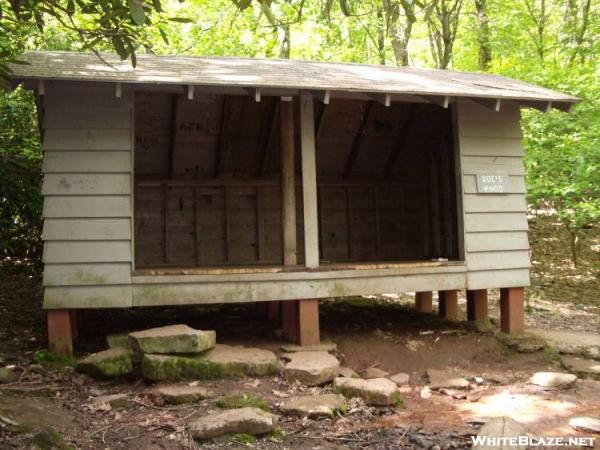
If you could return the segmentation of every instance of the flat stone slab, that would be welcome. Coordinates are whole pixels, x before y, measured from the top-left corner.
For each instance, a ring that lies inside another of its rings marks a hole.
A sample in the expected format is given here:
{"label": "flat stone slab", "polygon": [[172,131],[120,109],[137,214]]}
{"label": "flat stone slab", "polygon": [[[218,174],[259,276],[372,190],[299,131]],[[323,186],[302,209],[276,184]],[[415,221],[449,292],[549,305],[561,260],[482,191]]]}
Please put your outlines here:
{"label": "flat stone slab", "polygon": [[284,373],[287,381],[290,382],[298,381],[304,385],[313,386],[320,385],[329,382],[338,376],[340,364],[336,358],[327,352],[318,351],[312,352],[300,352],[292,353],[282,356],[290,361],[284,366]]}
{"label": "flat stone slab", "polygon": [[332,342],[322,342],[315,345],[302,346],[295,344],[285,344],[280,347],[282,351],[289,353],[313,351],[335,352],[337,349],[337,345]]}
{"label": "flat stone slab", "polygon": [[5,383],[9,383],[16,382],[19,378],[15,372],[11,369],[6,367],[0,367],[0,384]]}
{"label": "flat stone slab", "polygon": [[368,368],[364,371],[363,378],[367,379],[380,378],[384,378],[388,377],[389,373],[389,372],[386,371],[375,367],[372,367]]}
{"label": "flat stone slab", "polygon": [[155,354],[194,354],[201,353],[214,347],[216,340],[216,335],[215,331],[209,331],[197,330],[185,325],[179,324],[129,333],[129,338],[131,342],[131,346],[137,351],[144,353]]}
{"label": "flat stone slab", "polygon": [[362,379],[348,378],[339,377],[334,379],[333,386],[334,392],[343,394],[346,398],[359,397],[363,399],[367,405],[382,406],[389,406],[396,405],[402,401],[396,383],[386,378],[378,378],[366,380]]}
{"label": "flat stone slab", "polygon": [[224,378],[233,378],[247,376],[264,376],[279,372],[279,362],[277,357],[273,352],[255,348],[217,344],[213,349],[198,355],[166,355],[144,354],[141,363],[143,376],[147,379],[155,381],[171,381],[192,380],[196,379],[205,380]]}
{"label": "flat stone slab", "polygon": [[[509,417],[498,417],[491,420],[482,426],[477,436],[480,438],[500,438],[497,442],[491,445],[486,445],[486,441],[481,444],[477,443],[473,445],[472,450],[506,450],[510,449],[519,450],[524,450],[528,447],[525,445],[519,445],[517,440],[517,445],[508,445],[509,439],[528,435],[527,429],[520,423]],[[502,441],[503,437],[508,442],[503,445]]]}
{"label": "flat stone slab", "polygon": [[400,372],[390,377],[390,380],[394,382],[399,386],[408,385],[409,383],[410,378],[409,374]]}
{"label": "flat stone slab", "polygon": [[151,396],[161,397],[166,403],[173,404],[177,404],[192,403],[209,398],[214,398],[214,393],[210,390],[201,386],[193,386],[178,384],[171,385],[164,385],[155,387],[149,392]]}
{"label": "flat stone slab", "polygon": [[129,337],[128,333],[119,333],[115,334],[110,334],[106,336],[106,340],[108,348],[124,348],[128,350],[133,350]]}
{"label": "flat stone slab", "polygon": [[283,414],[297,416],[313,418],[316,417],[332,417],[336,411],[345,411],[346,407],[346,402],[343,396],[336,394],[326,394],[324,395],[316,395],[299,397],[291,399],[283,403],[281,410]]}
{"label": "flat stone slab", "polygon": [[133,371],[133,364],[131,352],[123,348],[113,348],[92,354],[77,362],[76,366],[76,370],[97,378],[111,378],[123,376],[129,374]]}
{"label": "flat stone slab", "polygon": [[577,417],[573,418],[569,421],[569,425],[574,428],[581,431],[595,433],[600,433],[600,418],[588,417]]}
{"label": "flat stone slab", "polygon": [[529,381],[533,384],[538,386],[552,388],[565,388],[569,387],[574,384],[578,377],[574,374],[555,372],[538,372],[533,375]]}
{"label": "flat stone slab", "polygon": [[550,330],[534,328],[528,331],[546,342],[549,346],[554,348],[560,353],[579,355],[588,358],[600,360],[600,334],[558,330]]}
{"label": "flat stone slab", "polygon": [[563,367],[570,372],[575,374],[583,378],[591,378],[600,380],[600,361],[585,359],[570,355],[563,355],[560,359]]}
{"label": "flat stone slab", "polygon": [[277,422],[277,416],[257,408],[247,407],[245,408],[233,409],[203,417],[189,423],[189,429],[193,437],[200,440],[215,438],[227,434],[236,434],[241,433],[253,435],[259,435],[272,432]]}
{"label": "flat stone slab", "polygon": [[430,383],[430,388],[433,390],[438,390],[442,388],[455,389],[467,389],[469,386],[469,382],[464,378],[456,376],[457,375],[453,373],[448,371],[431,369],[427,369],[427,375],[429,379]]}
{"label": "flat stone slab", "polygon": [[353,369],[346,367],[340,367],[339,370],[339,376],[341,377],[354,378],[360,378],[360,377],[357,372],[356,373]]}

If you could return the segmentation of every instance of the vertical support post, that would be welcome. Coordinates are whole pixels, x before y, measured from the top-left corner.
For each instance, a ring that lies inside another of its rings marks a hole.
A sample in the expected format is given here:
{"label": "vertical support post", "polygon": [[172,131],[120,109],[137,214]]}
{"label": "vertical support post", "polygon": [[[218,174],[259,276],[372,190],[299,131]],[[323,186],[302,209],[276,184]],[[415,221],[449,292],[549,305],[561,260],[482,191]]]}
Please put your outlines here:
{"label": "vertical support post", "polygon": [[300,132],[301,150],[304,228],[305,260],[306,267],[311,268],[317,268],[319,265],[319,243],[318,208],[316,174],[315,141],[315,132],[313,98],[310,92],[300,91]]}
{"label": "vertical support post", "polygon": [[279,321],[281,317],[281,306],[282,302],[280,301],[269,301],[268,304],[267,319],[271,321]]}
{"label": "vertical support post", "polygon": [[47,311],[48,342],[50,351],[57,354],[67,356],[72,355],[73,351],[73,324],[71,311],[67,309],[53,309]]}
{"label": "vertical support post", "polygon": [[467,317],[469,321],[473,321],[484,318],[488,317],[488,293],[486,289],[482,289],[478,290],[467,290]]}
{"label": "vertical support post", "polygon": [[300,346],[318,345],[320,342],[319,315],[319,303],[317,299],[298,300],[298,310],[299,332],[298,340]]}
{"label": "vertical support post", "polygon": [[294,161],[294,134],[293,101],[282,101],[280,106],[281,140],[281,185],[282,195],[281,195],[282,207],[283,261],[284,266],[293,265],[297,264],[296,214],[295,178]]}
{"label": "vertical support post", "polygon": [[449,320],[458,320],[458,290],[447,290],[445,291],[439,291],[439,317]]}
{"label": "vertical support post", "polygon": [[281,301],[281,321],[283,332],[285,337],[290,340],[295,342],[298,340],[299,330],[298,322],[299,318],[298,311],[298,300],[288,300],[286,301]]}
{"label": "vertical support post", "polygon": [[500,293],[501,332],[508,333],[522,332],[524,329],[524,287],[514,287],[512,288],[501,288]]}
{"label": "vertical support post", "polygon": [[433,310],[433,294],[430,290],[426,292],[415,292],[415,308],[418,312],[427,313],[431,313]]}

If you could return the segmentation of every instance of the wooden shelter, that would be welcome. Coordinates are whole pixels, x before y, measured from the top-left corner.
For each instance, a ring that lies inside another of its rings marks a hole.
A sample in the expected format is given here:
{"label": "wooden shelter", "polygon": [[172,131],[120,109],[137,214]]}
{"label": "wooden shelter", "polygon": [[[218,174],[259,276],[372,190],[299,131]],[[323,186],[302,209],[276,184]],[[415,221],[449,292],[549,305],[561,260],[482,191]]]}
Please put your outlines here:
{"label": "wooden shelter", "polygon": [[469,320],[487,315],[487,288],[501,288],[502,331],[510,332],[523,329],[523,287],[529,285],[529,253],[519,107],[568,110],[577,98],[498,76],[411,68],[258,59],[139,56],[136,68],[112,55],[54,52],[27,53],[28,65],[14,65],[13,79],[36,93],[43,130],[45,299],[51,348],[63,352],[71,351],[75,312],[81,309],[242,302],[258,302],[281,319],[286,334],[304,344],[319,342],[318,298],[414,291],[418,310],[432,311],[432,291],[439,291],[440,316],[456,318],[458,290],[467,289]]}

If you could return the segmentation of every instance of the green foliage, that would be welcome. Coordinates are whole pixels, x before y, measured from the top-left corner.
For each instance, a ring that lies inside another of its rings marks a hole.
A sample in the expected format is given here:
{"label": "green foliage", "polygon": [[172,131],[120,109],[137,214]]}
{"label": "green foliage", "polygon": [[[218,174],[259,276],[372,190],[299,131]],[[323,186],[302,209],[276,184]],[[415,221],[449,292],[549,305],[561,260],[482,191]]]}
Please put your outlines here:
{"label": "green foliage", "polygon": [[253,407],[268,411],[270,410],[268,403],[265,399],[258,395],[251,393],[245,393],[243,394],[235,394],[221,397],[216,402],[217,406],[224,409],[234,409],[246,407]]}
{"label": "green foliage", "polygon": [[64,356],[58,355],[49,351],[45,349],[42,349],[35,352],[33,356],[33,361],[38,364],[45,366],[49,366],[54,367],[63,366],[74,367],[76,363],[76,359],[72,356]]}
{"label": "green foliage", "polygon": [[244,445],[247,444],[255,444],[258,440],[259,439],[255,436],[250,434],[244,433],[237,433],[239,434],[234,434],[232,437],[232,441],[236,443]]}

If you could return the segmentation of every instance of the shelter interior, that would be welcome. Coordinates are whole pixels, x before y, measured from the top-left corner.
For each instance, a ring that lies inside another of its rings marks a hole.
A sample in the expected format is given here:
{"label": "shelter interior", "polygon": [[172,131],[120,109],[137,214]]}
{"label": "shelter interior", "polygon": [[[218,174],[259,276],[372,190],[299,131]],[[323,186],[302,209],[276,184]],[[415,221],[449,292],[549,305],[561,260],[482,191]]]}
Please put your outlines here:
{"label": "shelter interior", "polygon": [[[153,92],[136,92],[135,97],[135,259],[137,268],[183,267],[278,266],[283,264],[281,184],[282,98],[264,96],[259,103],[251,96],[203,94],[190,99],[185,95]],[[456,144],[451,107],[447,109],[428,103],[394,102],[388,108],[375,101],[335,98],[327,105],[315,101],[314,110],[316,150],[320,264],[421,261],[440,258],[459,259]],[[298,264],[303,265],[303,227],[299,113],[292,120],[295,141],[296,217]]]}

